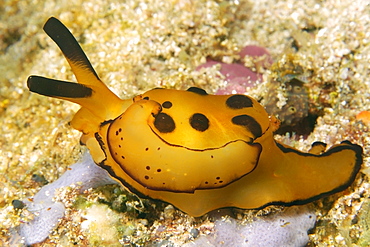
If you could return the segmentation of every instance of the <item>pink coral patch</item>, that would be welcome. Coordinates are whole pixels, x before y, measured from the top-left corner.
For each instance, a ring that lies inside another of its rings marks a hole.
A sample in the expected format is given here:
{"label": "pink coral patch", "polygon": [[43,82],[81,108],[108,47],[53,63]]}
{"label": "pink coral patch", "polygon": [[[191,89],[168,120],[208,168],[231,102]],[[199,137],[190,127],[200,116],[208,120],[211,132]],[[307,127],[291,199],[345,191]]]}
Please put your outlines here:
{"label": "pink coral patch", "polygon": [[[207,59],[207,62],[197,67],[196,69],[199,70],[203,68],[211,67],[217,64],[221,65],[220,73],[224,76],[227,83],[226,88],[220,89],[216,92],[217,95],[232,94],[242,94],[246,92],[246,88],[255,86],[257,81],[262,81],[262,75],[258,73],[253,71],[242,64],[238,63],[229,64],[209,59]],[[257,46],[245,46],[239,54],[243,62],[244,57],[248,55],[253,58],[257,58],[261,56],[267,57],[263,59],[256,64],[256,66],[261,66],[266,67],[271,66],[272,60],[268,52],[265,48]]]}

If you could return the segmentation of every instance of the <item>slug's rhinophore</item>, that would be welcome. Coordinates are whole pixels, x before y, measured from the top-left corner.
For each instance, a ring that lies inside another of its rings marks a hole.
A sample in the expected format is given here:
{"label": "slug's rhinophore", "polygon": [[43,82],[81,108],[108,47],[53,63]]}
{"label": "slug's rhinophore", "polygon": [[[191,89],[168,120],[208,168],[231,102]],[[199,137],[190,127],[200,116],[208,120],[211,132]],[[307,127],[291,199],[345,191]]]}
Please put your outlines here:
{"label": "slug's rhinophore", "polygon": [[61,22],[54,18],[49,18],[44,27],[45,32],[52,38],[62,51],[70,65],[79,83],[60,81],[37,76],[30,76],[27,83],[30,91],[74,102],[82,106],[73,119],[70,125],[83,133],[80,141],[88,147],[95,162],[108,171],[110,175],[131,191],[140,195],[168,202],[192,216],[200,216],[214,209],[225,207],[237,207],[247,209],[260,208],[269,205],[290,205],[303,204],[346,189],[354,180],[362,163],[362,147],[345,141],[326,150],[325,143],[315,143],[309,153],[305,153],[277,142],[273,138],[273,131],[277,129],[278,125],[273,117],[269,117],[263,107],[253,98],[243,95],[208,95],[204,90],[197,88],[190,88],[186,91],[163,89],[154,89],[129,100],[121,100],[101,82],[83,51],[73,36]]}

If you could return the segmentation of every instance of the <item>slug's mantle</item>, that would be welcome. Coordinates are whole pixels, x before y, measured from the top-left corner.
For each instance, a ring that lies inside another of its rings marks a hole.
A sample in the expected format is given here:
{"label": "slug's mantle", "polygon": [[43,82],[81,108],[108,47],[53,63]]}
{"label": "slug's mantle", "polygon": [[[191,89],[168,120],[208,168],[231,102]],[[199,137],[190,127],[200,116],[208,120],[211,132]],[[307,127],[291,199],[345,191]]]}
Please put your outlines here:
{"label": "slug's mantle", "polygon": [[121,100],[100,80],[85,54],[69,30],[58,20],[52,17],[45,23],[44,30],[60,48],[70,65],[79,83],[61,81],[38,76],[29,76],[27,83],[30,91],[43,95],[68,100],[82,106],[71,122],[72,127],[82,132],[81,142],[88,147],[95,162],[108,171],[111,176],[132,192],[139,195],[168,202],[192,216],[200,216],[214,209],[225,207],[237,207],[246,209],[259,208],[269,205],[294,205],[307,203],[317,199],[346,189],[354,180],[362,164],[362,147],[345,141],[326,150],[326,145],[317,141],[308,154],[277,142],[273,138],[273,133],[278,127],[276,119],[269,116],[262,106],[253,98],[243,95],[208,95],[204,90],[197,88],[190,88],[186,91],[163,89],[154,89],[129,100]]}

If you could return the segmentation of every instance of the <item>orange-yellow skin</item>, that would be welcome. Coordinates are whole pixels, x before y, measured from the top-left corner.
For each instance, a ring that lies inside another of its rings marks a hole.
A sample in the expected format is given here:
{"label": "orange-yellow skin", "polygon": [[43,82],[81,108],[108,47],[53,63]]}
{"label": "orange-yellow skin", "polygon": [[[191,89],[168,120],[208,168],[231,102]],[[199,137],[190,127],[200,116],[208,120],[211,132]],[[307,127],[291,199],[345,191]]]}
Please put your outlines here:
{"label": "orange-yellow skin", "polygon": [[[79,104],[83,107],[78,111],[71,122],[72,127],[82,132],[81,141],[88,147],[95,163],[108,170],[112,177],[134,193],[168,202],[190,215],[200,216],[212,210],[224,207],[237,207],[247,209],[259,208],[273,204],[289,205],[302,204],[345,189],[353,182],[362,162],[362,147],[346,142],[334,146],[325,152],[325,144],[314,145],[310,153],[303,153],[293,148],[277,143],[273,138],[273,133],[278,127],[278,121],[268,115],[262,106],[255,100],[246,96],[242,96],[233,102],[237,107],[227,102],[232,96],[203,95],[201,92],[155,89],[129,100],[121,100],[101,82],[87,59],[74,56],[83,54],[77,43],[73,44],[76,51],[71,55],[62,44],[63,40],[56,40],[67,59],[79,83],[87,87],[86,96],[77,96],[65,93],[62,82],[60,92],[48,92],[48,87],[41,77],[31,76],[27,82],[30,90],[38,93],[71,101]],[[55,28],[69,39],[73,37],[63,25],[52,17],[43,28],[54,40],[55,36],[50,30]],[[194,113],[198,114],[199,119],[191,120]],[[239,108],[239,99],[246,104]],[[170,116],[174,123],[166,120],[166,116]],[[241,117],[238,122],[234,116]],[[160,115],[164,120],[158,119]]]}

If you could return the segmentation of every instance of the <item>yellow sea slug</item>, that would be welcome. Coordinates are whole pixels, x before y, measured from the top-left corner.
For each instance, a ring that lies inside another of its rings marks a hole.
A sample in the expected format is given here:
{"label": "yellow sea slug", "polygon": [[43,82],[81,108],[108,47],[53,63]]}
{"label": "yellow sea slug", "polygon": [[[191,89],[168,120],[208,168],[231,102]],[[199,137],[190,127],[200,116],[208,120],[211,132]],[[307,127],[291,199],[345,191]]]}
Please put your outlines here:
{"label": "yellow sea slug", "polygon": [[57,44],[67,59],[79,83],[60,81],[38,76],[29,76],[27,84],[31,91],[44,95],[67,100],[81,105],[81,109],[75,115],[71,123],[72,127],[82,132],[81,142],[88,147],[95,162],[108,171],[111,176],[129,190],[139,195],[168,202],[190,215],[199,216],[212,210],[224,207],[237,207],[247,209],[261,208],[268,205],[290,205],[303,204],[346,189],[354,180],[362,164],[362,147],[345,141],[326,150],[325,143],[315,143],[308,154],[277,142],[273,138],[273,133],[278,127],[276,119],[268,116],[264,108],[254,99],[245,95],[208,95],[204,90],[192,87],[185,91],[166,89],[155,89],[127,100],[120,99],[101,82],[85,54],[73,36],[60,21],[52,17],[45,23],[44,30]]}

